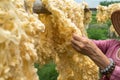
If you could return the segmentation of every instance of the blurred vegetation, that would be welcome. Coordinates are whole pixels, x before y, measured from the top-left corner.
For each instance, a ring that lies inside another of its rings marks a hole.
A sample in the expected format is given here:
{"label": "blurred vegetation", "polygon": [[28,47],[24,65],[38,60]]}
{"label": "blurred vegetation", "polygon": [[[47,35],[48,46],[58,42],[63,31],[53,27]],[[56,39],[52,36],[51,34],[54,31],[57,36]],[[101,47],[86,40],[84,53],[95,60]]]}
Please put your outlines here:
{"label": "blurred vegetation", "polygon": [[55,69],[56,65],[52,62],[54,61],[51,61],[47,64],[43,65],[35,64],[35,66],[38,70],[37,74],[39,75],[39,80],[57,80],[58,74],[56,70]]}
{"label": "blurred vegetation", "polygon": [[108,5],[115,3],[120,3],[120,1],[109,1],[105,0],[107,1],[102,1],[101,0],[100,5],[106,6],[110,6]]}
{"label": "blurred vegetation", "polygon": [[[108,39],[109,35],[108,34],[108,26],[105,24],[95,24],[93,25],[89,25],[91,26],[87,29],[88,35],[89,38],[97,40],[102,39],[103,40],[104,39]],[[97,26],[97,27],[96,28],[96,26]]]}
{"label": "blurred vegetation", "polygon": [[111,24],[111,21],[109,20],[105,23],[98,23],[96,17],[96,15],[97,11],[92,11],[92,20],[90,24],[88,29],[87,30],[88,36],[89,38],[98,40],[101,39],[108,39],[109,37],[109,28]]}

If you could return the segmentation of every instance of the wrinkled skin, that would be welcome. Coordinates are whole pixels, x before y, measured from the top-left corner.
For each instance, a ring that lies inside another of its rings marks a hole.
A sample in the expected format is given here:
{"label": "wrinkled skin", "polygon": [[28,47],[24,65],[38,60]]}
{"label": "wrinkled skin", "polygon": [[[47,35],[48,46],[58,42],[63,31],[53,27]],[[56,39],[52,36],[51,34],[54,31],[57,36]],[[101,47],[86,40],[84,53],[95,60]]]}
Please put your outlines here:
{"label": "wrinkled skin", "polygon": [[74,32],[72,39],[71,38],[71,43],[74,49],[81,53],[84,53],[82,54],[86,55],[92,59],[99,67],[103,69],[107,67],[110,63],[109,59],[105,56],[102,52],[94,43],[91,39],[88,39],[88,38],[84,36],[82,37],[75,33]]}

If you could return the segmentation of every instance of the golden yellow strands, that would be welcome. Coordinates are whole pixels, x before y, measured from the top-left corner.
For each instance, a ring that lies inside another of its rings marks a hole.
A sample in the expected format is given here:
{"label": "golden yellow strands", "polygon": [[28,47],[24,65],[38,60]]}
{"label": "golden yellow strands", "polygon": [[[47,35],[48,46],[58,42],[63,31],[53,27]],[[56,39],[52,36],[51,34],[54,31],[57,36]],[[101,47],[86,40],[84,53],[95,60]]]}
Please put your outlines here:
{"label": "golden yellow strands", "polygon": [[37,15],[34,15],[25,11],[24,0],[0,0],[0,80],[38,80],[38,77],[36,71],[38,71],[34,68],[34,64],[36,60],[37,62],[37,55],[35,47],[35,41],[33,36],[35,36],[38,31],[40,31],[44,30],[44,25],[37,19]]}
{"label": "golden yellow strands", "polygon": [[[71,43],[70,41],[73,33],[76,32],[81,36],[84,35],[86,35],[85,25],[86,25],[89,23],[91,14],[90,13],[88,9],[89,16],[87,13],[84,13],[85,5],[76,3],[74,0],[42,0],[42,2],[48,10],[49,11],[53,14],[50,15],[46,14],[39,14],[39,17],[41,21],[45,24],[45,31],[41,36],[40,41],[42,41],[40,46],[43,46],[38,50],[41,51],[37,54],[40,55],[41,55],[45,58],[38,58],[41,60],[38,60],[43,62],[43,61],[48,59],[48,58],[44,57],[47,55],[50,58],[53,58],[54,61],[57,66],[56,68],[59,73],[58,80],[98,80],[98,68],[88,57],[81,54],[77,52],[72,48]],[[84,19],[88,19],[89,20],[84,20]],[[42,55],[46,55],[44,56]],[[88,22],[85,22],[86,21]]]}
{"label": "golden yellow strands", "polygon": [[[99,5],[97,8],[97,14],[96,18],[97,16],[97,21],[101,23],[105,23],[107,20],[111,18],[111,15],[114,11],[119,10],[120,10],[120,3],[115,3],[113,4],[112,4],[108,6],[103,6]],[[110,28],[111,33],[115,33],[116,35],[117,37],[118,35],[114,29],[113,25],[111,25]]]}
{"label": "golden yellow strands", "polygon": [[[110,31],[110,36],[113,37],[113,36],[119,37],[119,36],[115,30],[112,24],[109,29]],[[115,34],[116,35],[114,35],[114,34]]]}
{"label": "golden yellow strands", "polygon": [[85,35],[87,36],[85,28],[88,24],[90,22],[91,12],[88,10],[84,11],[84,9],[88,7],[85,3],[81,4],[76,3],[74,0],[42,0],[42,1],[45,6],[52,14],[53,15],[41,14],[39,16],[39,20],[37,16],[37,15],[32,13],[32,7],[34,0],[0,0],[0,80],[38,80],[38,77],[36,71],[37,71],[34,67],[34,63],[38,61],[40,64],[44,64],[51,59],[55,62],[57,66],[56,68],[59,73],[58,80],[98,80],[98,68],[88,57],[81,54],[77,52],[71,47],[71,43],[70,41],[73,33],[76,32],[80,35]]}
{"label": "golden yellow strands", "polygon": [[111,18],[112,11],[113,12],[117,10],[120,10],[120,3],[115,3],[113,4],[112,4],[108,6],[103,6],[99,5],[97,8],[97,17],[96,15],[98,22],[102,22],[102,23],[107,21],[107,20]]}

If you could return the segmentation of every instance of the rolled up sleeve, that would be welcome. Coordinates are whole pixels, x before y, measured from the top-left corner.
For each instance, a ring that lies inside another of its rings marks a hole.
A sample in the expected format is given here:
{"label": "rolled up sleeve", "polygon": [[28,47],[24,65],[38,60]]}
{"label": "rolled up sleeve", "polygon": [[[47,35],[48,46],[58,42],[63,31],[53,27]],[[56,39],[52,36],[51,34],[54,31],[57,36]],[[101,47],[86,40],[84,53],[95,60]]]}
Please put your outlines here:
{"label": "rolled up sleeve", "polygon": [[111,75],[110,80],[120,80],[120,67],[118,66],[116,66],[112,74]]}

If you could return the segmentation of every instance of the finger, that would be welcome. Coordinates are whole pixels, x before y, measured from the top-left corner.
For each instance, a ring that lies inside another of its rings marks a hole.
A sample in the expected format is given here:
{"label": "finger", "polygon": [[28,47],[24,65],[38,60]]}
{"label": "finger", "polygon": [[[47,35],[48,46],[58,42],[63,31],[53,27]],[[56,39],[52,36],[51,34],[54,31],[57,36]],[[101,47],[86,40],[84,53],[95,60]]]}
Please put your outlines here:
{"label": "finger", "polygon": [[81,36],[75,33],[73,35],[73,39],[78,40],[76,41],[84,42],[88,39],[85,35]]}
{"label": "finger", "polygon": [[72,39],[71,42],[75,45],[80,48],[83,48],[83,43],[74,39]]}
{"label": "finger", "polygon": [[[84,37],[79,37],[79,40],[78,38],[74,38],[74,37],[72,38],[82,43],[83,44],[88,44],[89,40],[86,36],[82,36]],[[76,37],[77,37],[77,36],[76,35]],[[83,46],[83,45],[82,44],[82,46]]]}
{"label": "finger", "polygon": [[80,52],[81,51],[79,47],[76,46],[78,45],[76,45],[73,43],[71,44],[74,49]]}
{"label": "finger", "polygon": [[79,35],[75,33],[73,35],[73,39],[78,40],[76,41],[80,41],[81,40]]}
{"label": "finger", "polygon": [[88,37],[84,34],[83,33],[82,37],[86,38]]}

